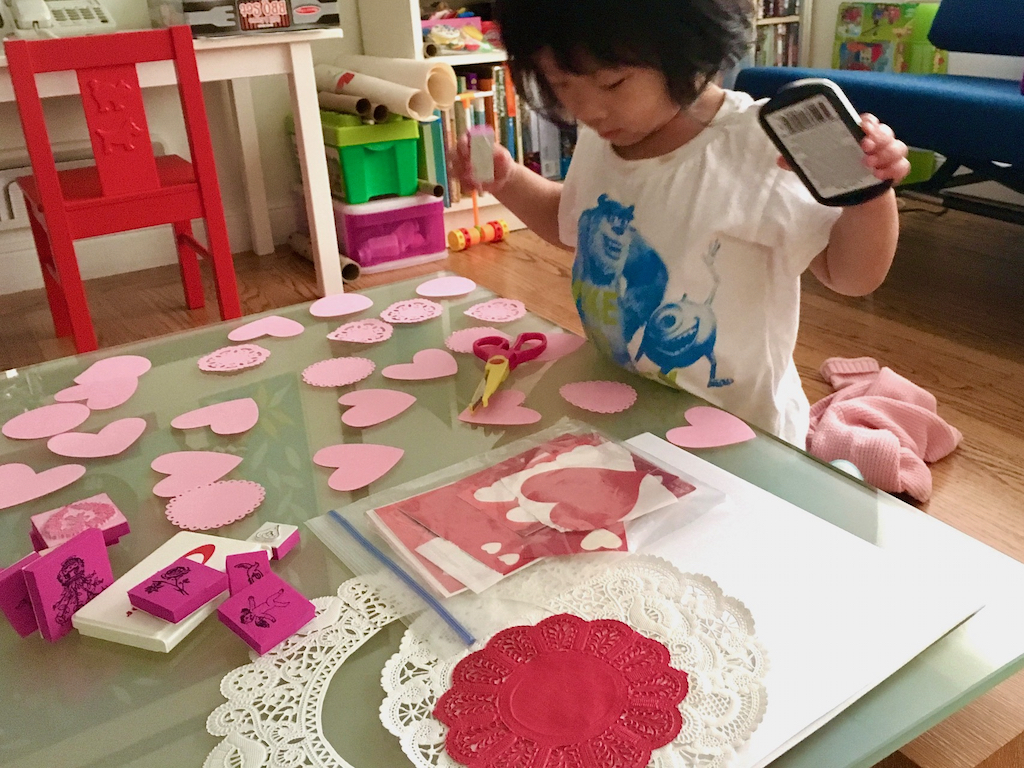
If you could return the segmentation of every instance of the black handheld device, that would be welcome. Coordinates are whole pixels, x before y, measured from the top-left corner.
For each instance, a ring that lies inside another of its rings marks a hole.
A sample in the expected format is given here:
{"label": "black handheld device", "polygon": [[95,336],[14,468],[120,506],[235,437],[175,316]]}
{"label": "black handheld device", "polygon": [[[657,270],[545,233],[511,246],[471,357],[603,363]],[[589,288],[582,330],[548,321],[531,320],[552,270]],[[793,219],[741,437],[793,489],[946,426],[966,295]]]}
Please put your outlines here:
{"label": "black handheld device", "polygon": [[847,206],[862,203],[886,192],[891,186],[891,181],[877,179],[862,162],[864,153],[859,144],[865,135],[858,114],[841,89],[831,80],[815,78],[799,80],[788,84],[760,108],[759,121],[771,140],[817,201],[828,206]]}

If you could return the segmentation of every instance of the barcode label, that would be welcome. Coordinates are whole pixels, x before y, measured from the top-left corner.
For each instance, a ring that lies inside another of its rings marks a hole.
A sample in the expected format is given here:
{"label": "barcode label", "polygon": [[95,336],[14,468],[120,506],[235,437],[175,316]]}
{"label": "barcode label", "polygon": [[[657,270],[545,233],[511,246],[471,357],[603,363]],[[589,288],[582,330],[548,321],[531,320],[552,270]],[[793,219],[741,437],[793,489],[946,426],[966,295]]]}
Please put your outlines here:
{"label": "barcode label", "polygon": [[824,100],[810,102],[805,105],[779,111],[779,118],[790,135],[803,132],[834,120],[838,119],[828,102]]}

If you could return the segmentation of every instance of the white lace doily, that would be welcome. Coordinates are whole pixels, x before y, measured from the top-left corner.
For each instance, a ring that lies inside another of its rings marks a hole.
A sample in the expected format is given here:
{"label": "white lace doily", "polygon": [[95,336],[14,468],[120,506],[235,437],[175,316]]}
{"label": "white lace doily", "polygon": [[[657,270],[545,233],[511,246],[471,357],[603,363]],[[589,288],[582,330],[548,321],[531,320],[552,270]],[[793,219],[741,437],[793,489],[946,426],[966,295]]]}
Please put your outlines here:
{"label": "white lace doily", "polygon": [[[646,556],[636,556],[610,565],[602,560],[581,568],[578,558],[551,558],[491,589],[512,585],[505,597],[519,606],[522,620],[513,623],[532,623],[548,615],[566,612],[588,619],[617,619],[666,645],[674,667],[688,672],[689,692],[680,706],[684,725],[674,741],[653,753],[650,765],[655,768],[724,768],[760,723],[767,703],[763,680],[768,668],[766,654],[754,634],[754,621],[741,601],[725,596],[717,585],[706,576],[681,573],[662,559]],[[399,739],[402,749],[417,768],[455,768],[459,765],[448,756],[443,746],[447,728],[431,715],[438,697],[451,686],[451,671],[468,649],[439,658],[435,649],[442,646],[430,641],[431,629],[414,625],[403,637],[399,651],[386,663],[381,680],[386,695],[380,710],[382,724]]]}
{"label": "white lace doily", "polygon": [[315,597],[316,616],[302,631],[261,657],[252,652],[253,663],[235,669],[222,680],[220,688],[227,701],[215,709],[207,719],[207,729],[212,735],[225,737],[206,759],[203,768],[352,768],[335,751],[323,734],[321,713],[324,699],[331,679],[353,652],[399,615],[364,580],[352,579],[339,586],[337,597]]}

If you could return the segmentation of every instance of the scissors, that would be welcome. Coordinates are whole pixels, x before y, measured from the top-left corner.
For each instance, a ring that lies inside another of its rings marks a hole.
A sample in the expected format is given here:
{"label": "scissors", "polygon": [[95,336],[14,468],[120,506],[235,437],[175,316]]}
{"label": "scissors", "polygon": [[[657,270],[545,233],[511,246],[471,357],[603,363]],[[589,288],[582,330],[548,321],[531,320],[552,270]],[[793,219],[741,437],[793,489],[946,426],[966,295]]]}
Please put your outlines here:
{"label": "scissors", "polygon": [[526,332],[518,335],[514,342],[500,336],[487,336],[474,341],[473,348],[474,355],[486,362],[484,376],[475,393],[469,408],[471,413],[479,406],[487,407],[490,398],[519,364],[535,359],[546,350],[547,342],[545,334],[537,332]]}

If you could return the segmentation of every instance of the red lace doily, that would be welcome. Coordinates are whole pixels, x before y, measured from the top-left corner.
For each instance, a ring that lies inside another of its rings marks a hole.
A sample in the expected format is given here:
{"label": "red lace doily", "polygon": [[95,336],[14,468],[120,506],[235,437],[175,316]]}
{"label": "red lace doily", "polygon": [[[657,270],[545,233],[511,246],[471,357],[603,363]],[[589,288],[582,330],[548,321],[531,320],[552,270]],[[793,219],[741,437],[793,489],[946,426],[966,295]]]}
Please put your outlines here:
{"label": "red lace doily", "polygon": [[451,758],[472,768],[643,768],[649,761],[653,750],[670,742],[681,730],[682,718],[678,706],[688,691],[687,673],[671,668],[669,650],[662,644],[641,635],[626,624],[612,620],[587,621],[566,613],[546,619],[534,626],[514,626],[495,635],[483,649],[464,658],[453,670],[452,686],[439,700],[433,714],[449,727],[445,746]]}

